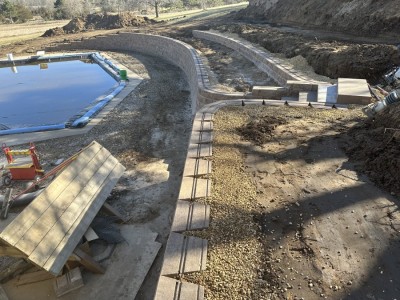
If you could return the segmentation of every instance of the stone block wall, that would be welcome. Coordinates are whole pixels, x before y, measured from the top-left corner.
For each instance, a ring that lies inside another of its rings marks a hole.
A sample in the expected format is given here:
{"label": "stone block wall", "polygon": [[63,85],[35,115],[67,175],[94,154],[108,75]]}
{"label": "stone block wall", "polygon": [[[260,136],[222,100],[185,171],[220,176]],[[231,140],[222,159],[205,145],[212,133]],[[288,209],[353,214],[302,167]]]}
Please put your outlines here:
{"label": "stone block wall", "polygon": [[194,48],[183,42],[163,36],[133,33],[122,33],[118,34],[113,34],[105,36],[100,36],[93,38],[59,45],[46,50],[54,51],[80,49],[95,49],[101,51],[134,51],[162,58],[179,67],[185,73],[191,91],[192,111],[193,115],[201,107],[206,104],[219,100],[239,99],[245,97],[245,93],[235,93],[229,94],[213,90],[210,85],[207,71],[200,57]]}
{"label": "stone block wall", "polygon": [[206,31],[193,30],[193,36],[197,38],[209,40],[223,45],[236,51],[251,61],[261,70],[265,72],[281,86],[286,86],[286,81],[313,81],[305,75],[297,71],[271,55],[267,52],[259,49],[246,41],[225,36],[221,33]]}

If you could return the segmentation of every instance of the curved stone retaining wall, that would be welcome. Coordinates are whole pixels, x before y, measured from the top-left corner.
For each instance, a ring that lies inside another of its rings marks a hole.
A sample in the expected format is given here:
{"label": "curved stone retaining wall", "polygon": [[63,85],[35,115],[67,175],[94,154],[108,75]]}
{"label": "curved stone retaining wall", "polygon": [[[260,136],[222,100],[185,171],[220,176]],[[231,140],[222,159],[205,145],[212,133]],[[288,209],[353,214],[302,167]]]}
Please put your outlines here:
{"label": "curved stone retaining wall", "polygon": [[240,99],[246,96],[242,93],[224,93],[213,90],[210,85],[208,75],[205,67],[195,49],[186,43],[167,37],[155,35],[132,33],[121,33],[104,36],[99,36],[95,38],[70,43],[57,46],[50,49],[51,50],[93,49],[105,51],[113,50],[114,51],[135,51],[162,58],[177,66],[185,73],[191,90],[192,108],[193,115],[199,107],[217,100],[236,99]]}
{"label": "curved stone retaining wall", "polygon": [[197,38],[209,40],[223,45],[236,51],[251,61],[261,70],[269,74],[276,82],[282,86],[285,86],[288,80],[301,81],[314,81],[300,72],[297,71],[279,59],[275,58],[269,53],[259,49],[250,43],[246,41],[225,36],[221,33],[206,31],[193,30],[193,36]]}

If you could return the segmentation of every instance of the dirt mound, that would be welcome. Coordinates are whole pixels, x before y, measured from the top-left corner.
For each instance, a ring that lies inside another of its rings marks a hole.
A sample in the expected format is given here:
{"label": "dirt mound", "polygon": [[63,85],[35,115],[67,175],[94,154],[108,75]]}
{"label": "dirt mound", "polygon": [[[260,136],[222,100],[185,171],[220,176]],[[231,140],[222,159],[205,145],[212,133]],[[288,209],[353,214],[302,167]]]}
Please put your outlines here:
{"label": "dirt mound", "polygon": [[133,13],[129,12],[125,12],[117,15],[103,14],[91,14],[86,17],[86,22],[85,27],[88,29],[114,29],[127,27],[134,26],[141,26],[149,23],[151,21],[146,17],[137,16]]}
{"label": "dirt mound", "polygon": [[261,18],[270,22],[313,28],[326,29],[341,32],[374,36],[383,34],[388,35],[395,36],[400,33],[400,0],[388,0],[384,1],[366,0],[339,1],[335,0],[328,0],[324,1],[316,0],[300,0],[296,1],[288,0],[250,0],[248,8],[242,12],[242,16]]}
{"label": "dirt mound", "polygon": [[71,20],[68,24],[61,28],[56,28],[48,30],[42,35],[43,37],[59,35],[65,34],[76,33],[88,30],[101,29],[115,29],[129,27],[133,26],[138,27],[144,25],[155,22],[145,17],[138,16],[131,12],[124,12],[119,14],[99,14],[101,13],[87,15],[85,18],[75,18]]}
{"label": "dirt mound", "polygon": [[277,29],[260,25],[242,24],[226,24],[213,28],[217,30],[229,32],[237,34],[242,38],[259,45],[273,53],[282,53],[288,58],[292,58],[300,55],[304,57],[317,74],[323,75],[335,79],[339,77],[361,78],[365,78],[370,81],[376,81],[384,73],[395,65],[400,65],[400,53],[396,46],[380,44],[363,44],[349,43],[334,41],[322,41],[292,33],[286,33]]}
{"label": "dirt mound", "polygon": [[55,27],[55,28],[50,29],[45,32],[42,36],[43,37],[49,37],[56,36],[64,34],[64,32],[63,28],[59,27]]}
{"label": "dirt mound", "polygon": [[349,133],[353,141],[348,144],[345,148],[347,153],[351,159],[360,163],[360,169],[366,173],[374,182],[396,195],[400,195],[400,110],[400,103],[389,106],[386,110],[379,113],[373,120],[369,120],[352,129]]}
{"label": "dirt mound", "polygon": [[85,20],[84,20],[80,18],[74,18],[66,25],[62,28],[65,33],[75,33],[80,32],[84,30],[86,26],[85,25]]}
{"label": "dirt mound", "polygon": [[237,129],[240,134],[247,140],[251,141],[260,146],[264,144],[270,140],[273,134],[273,132],[278,125],[282,125],[288,123],[284,118],[271,116],[264,116],[263,118],[258,120],[252,121],[242,127]]}

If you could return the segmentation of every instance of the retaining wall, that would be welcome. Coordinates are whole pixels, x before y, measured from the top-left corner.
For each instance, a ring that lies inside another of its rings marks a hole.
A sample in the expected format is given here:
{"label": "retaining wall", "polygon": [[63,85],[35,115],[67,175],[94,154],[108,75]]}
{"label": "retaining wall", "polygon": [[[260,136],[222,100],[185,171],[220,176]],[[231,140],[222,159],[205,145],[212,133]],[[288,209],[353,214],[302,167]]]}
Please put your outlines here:
{"label": "retaining wall", "polygon": [[287,81],[314,81],[307,76],[289,66],[279,59],[274,57],[269,53],[259,49],[249,42],[239,39],[235,39],[216,32],[193,30],[193,36],[197,38],[204,39],[221,44],[236,51],[251,61],[261,70],[265,72],[277,82],[280,86],[286,86]]}
{"label": "retaining wall", "polygon": [[245,93],[225,93],[216,91],[211,88],[207,72],[205,67],[195,49],[186,43],[163,36],[133,33],[120,33],[83,40],[60,45],[45,50],[55,51],[79,49],[94,49],[104,51],[135,51],[154,56],[163,58],[181,69],[186,76],[191,90],[192,112],[195,113],[199,107],[217,100],[240,99],[245,97]]}

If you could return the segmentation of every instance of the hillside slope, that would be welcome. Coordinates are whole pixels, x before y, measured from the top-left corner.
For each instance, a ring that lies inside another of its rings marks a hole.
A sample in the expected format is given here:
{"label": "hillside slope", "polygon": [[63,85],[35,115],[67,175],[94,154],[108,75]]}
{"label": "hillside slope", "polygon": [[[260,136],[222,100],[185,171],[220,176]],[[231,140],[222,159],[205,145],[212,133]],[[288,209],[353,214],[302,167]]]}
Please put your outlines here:
{"label": "hillside slope", "polygon": [[400,32],[400,0],[327,0],[323,1],[317,0],[249,0],[249,6],[244,12],[246,16],[260,18],[272,23],[278,23],[313,28],[317,27],[321,29],[371,36],[383,35],[388,36],[398,35]]}

